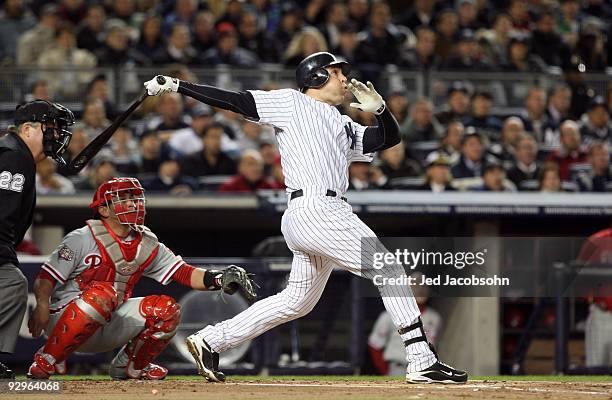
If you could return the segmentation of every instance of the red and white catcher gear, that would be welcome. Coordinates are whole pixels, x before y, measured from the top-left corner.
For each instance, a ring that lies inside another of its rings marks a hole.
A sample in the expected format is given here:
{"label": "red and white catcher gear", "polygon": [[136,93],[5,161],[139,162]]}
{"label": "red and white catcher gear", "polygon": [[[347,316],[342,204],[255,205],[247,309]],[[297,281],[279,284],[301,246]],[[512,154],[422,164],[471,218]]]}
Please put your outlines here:
{"label": "red and white catcher gear", "polygon": [[40,352],[35,353],[34,362],[29,368],[28,377],[38,379],[46,379],[57,370],[65,372],[65,367],[63,363],[69,354],[73,352],[95,333],[99,328],[109,322],[113,311],[117,308],[118,303],[117,294],[113,286],[106,282],[93,282],[79,297],[67,305],[63,313],[52,330],[46,343]]}
{"label": "red and white catcher gear", "polygon": [[140,305],[140,313],[146,319],[145,328],[140,334],[128,342],[119,352],[111,364],[110,375],[115,379],[164,379],[168,371],[163,367],[151,363],[165,348],[175,334],[180,320],[180,305],[171,297],[164,295],[152,295],[144,298]]}
{"label": "red and white catcher gear", "polygon": [[146,212],[144,190],[140,182],[136,178],[120,177],[115,177],[104,183],[99,186],[89,207],[96,213],[99,206],[105,206],[112,210],[120,223],[130,226],[131,229],[140,232],[144,231],[144,223]]}

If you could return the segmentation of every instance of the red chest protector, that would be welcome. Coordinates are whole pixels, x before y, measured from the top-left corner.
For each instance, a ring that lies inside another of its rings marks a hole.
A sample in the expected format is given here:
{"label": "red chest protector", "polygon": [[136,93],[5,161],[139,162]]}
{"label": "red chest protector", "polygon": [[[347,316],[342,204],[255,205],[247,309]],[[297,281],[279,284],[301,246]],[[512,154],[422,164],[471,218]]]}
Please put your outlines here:
{"label": "red chest protector", "polygon": [[89,267],[75,279],[81,289],[85,289],[92,281],[107,282],[112,283],[117,292],[119,305],[131,297],[133,288],[144,272],[158,254],[159,243],[157,237],[146,227],[142,233],[138,233],[136,239],[129,243],[122,243],[120,239],[99,220],[88,220],[87,223],[98,246],[102,259],[101,265]]}

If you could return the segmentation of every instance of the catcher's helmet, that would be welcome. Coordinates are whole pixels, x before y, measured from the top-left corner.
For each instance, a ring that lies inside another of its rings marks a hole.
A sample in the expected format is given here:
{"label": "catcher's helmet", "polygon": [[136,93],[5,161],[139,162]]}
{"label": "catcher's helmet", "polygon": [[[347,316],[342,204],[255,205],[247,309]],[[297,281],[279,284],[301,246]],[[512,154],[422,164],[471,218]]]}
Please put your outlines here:
{"label": "catcher's helmet", "polygon": [[[96,215],[98,206],[106,206],[113,210],[118,220],[122,224],[127,225],[134,230],[140,232],[144,231],[144,220],[146,215],[144,190],[141,185],[138,179],[127,177],[115,177],[99,185],[89,206]],[[128,202],[131,202],[132,207],[128,206]]]}
{"label": "catcher's helmet", "polygon": [[303,92],[308,88],[318,88],[324,85],[329,80],[329,74],[325,67],[336,66],[340,67],[346,76],[350,71],[350,64],[344,61],[338,60],[333,54],[326,52],[317,52],[307,57],[301,61],[296,70],[296,79],[297,85],[300,91]]}

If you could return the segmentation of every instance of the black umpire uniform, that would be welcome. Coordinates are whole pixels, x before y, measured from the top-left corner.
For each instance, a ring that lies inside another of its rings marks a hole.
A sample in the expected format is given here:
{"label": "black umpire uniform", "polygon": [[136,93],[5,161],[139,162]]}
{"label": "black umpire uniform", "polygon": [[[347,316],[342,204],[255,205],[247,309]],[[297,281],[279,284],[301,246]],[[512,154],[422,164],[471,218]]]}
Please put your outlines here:
{"label": "black umpire uniform", "polygon": [[[74,122],[74,116],[70,111],[61,105],[40,100],[36,100],[18,107],[15,113],[16,130],[0,137],[0,353],[13,353],[27,304],[28,281],[20,270],[15,248],[22,240],[31,223],[36,200],[35,184],[36,158],[40,160],[43,153],[58,161],[70,142],[71,134],[65,128]],[[41,124],[42,138],[41,152],[31,149],[18,132],[20,125],[27,122]],[[14,374],[0,363],[0,378],[13,378]]]}

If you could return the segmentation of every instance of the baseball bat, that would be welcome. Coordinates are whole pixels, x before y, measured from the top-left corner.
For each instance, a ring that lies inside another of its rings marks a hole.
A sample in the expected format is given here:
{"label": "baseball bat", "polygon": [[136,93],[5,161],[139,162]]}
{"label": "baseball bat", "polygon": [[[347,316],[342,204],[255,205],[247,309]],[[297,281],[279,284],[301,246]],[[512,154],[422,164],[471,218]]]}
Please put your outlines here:
{"label": "baseball bat", "polygon": [[[146,89],[141,96],[131,104],[129,108],[116,118],[114,122],[96,137],[72,160],[68,166],[68,170],[70,174],[78,174],[85,166],[102,148],[109,140],[122,123],[135,111],[148,96]],[[165,78],[158,75],[157,80],[160,85],[165,84]]]}

